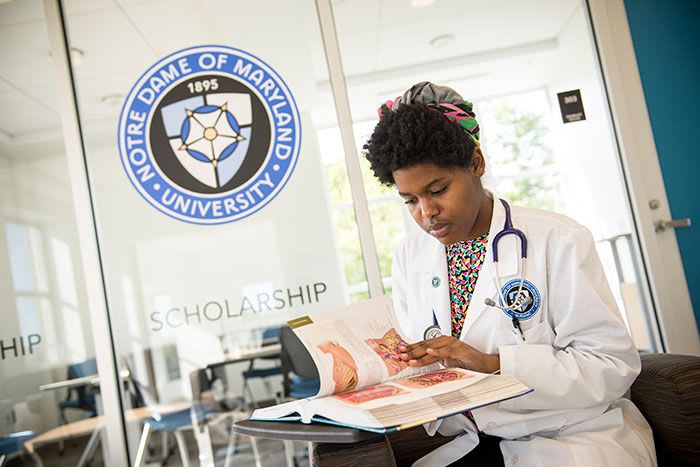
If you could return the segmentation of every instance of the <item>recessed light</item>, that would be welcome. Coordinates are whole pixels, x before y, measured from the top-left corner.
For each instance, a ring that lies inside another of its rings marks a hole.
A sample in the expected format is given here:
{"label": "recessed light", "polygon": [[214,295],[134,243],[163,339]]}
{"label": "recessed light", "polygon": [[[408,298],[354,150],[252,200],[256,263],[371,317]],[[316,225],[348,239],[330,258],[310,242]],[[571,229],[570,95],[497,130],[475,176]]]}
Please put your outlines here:
{"label": "recessed light", "polygon": [[443,34],[445,35],[440,35],[432,38],[429,42],[430,46],[437,49],[442,48],[454,41],[455,37],[451,34]]}
{"label": "recessed light", "polygon": [[410,5],[415,8],[421,8],[429,6],[433,4],[437,0],[410,0]]}
{"label": "recessed light", "polygon": [[[80,49],[72,47],[69,52],[70,56],[71,64],[75,67],[79,67],[83,63],[83,59],[86,54]],[[51,57],[53,56],[50,50],[47,54]],[[1,3],[4,0],[0,0]]]}
{"label": "recessed light", "polygon": [[70,50],[70,56],[71,62],[74,67],[78,67],[83,63],[84,53],[81,49],[76,48],[72,47]]}
{"label": "recessed light", "polygon": [[120,93],[115,93],[100,97],[100,101],[104,104],[110,107],[116,107],[122,104],[124,99],[124,95]]}

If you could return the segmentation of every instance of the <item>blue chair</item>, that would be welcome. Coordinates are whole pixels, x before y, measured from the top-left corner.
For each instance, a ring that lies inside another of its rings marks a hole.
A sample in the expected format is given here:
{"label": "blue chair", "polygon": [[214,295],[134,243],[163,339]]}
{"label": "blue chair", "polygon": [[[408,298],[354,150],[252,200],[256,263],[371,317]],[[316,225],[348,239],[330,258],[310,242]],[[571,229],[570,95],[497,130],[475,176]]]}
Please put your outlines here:
{"label": "blue chair", "polygon": [[281,359],[282,363],[283,383],[283,394],[284,398],[289,398],[298,399],[310,397],[318,393],[320,386],[320,382],[318,370],[309,352],[290,328],[287,326],[280,329]]}
{"label": "blue chair", "polygon": [[20,455],[24,452],[23,443],[28,440],[34,437],[35,433],[32,431],[23,431],[4,436],[0,436],[0,467],[4,464],[5,461],[15,456]]}
{"label": "blue chair", "polygon": [[[241,373],[243,380],[243,395],[247,395],[250,399],[250,403],[246,404],[253,409],[257,404],[254,398],[249,382],[250,379],[258,378],[262,380],[270,398],[274,398],[274,392],[273,392],[268,378],[273,376],[282,375],[282,369],[281,365],[265,368],[254,368],[255,360],[277,360],[277,357],[260,357],[262,358],[250,360],[249,368]],[[265,329],[262,334],[262,340],[264,345],[279,341],[280,328],[279,327]]]}
{"label": "blue chair", "polygon": [[[204,404],[200,404],[195,401],[191,407],[166,414],[155,414],[148,418],[144,423],[134,466],[141,467],[144,461],[147,446],[152,432],[157,431],[164,433],[164,457],[167,457],[167,433],[173,433],[177,444],[183,467],[189,467],[189,455],[182,431],[192,430],[192,420],[205,421],[209,415],[216,413],[220,409]],[[145,407],[149,405],[155,405],[155,399],[147,404],[146,397],[153,399],[143,385],[134,378],[134,373],[129,370],[132,392],[132,400],[136,407]],[[204,384],[212,383],[204,378]]]}
{"label": "blue chair", "polygon": [[[320,380],[318,370],[309,352],[289,326],[285,326],[280,329],[281,359],[283,379],[282,399],[299,399],[311,397],[317,394],[320,388]],[[292,441],[284,441],[285,452],[288,465],[296,465],[296,458]]]}
{"label": "blue chair", "polygon": [[[87,417],[93,417],[97,415],[95,397],[89,390],[87,385],[69,389],[67,398],[59,402],[59,407],[62,419],[65,425],[68,421],[65,411],[69,409],[84,411]],[[94,358],[82,362],[69,364],[67,379],[74,379],[97,374],[97,368],[96,359]]]}
{"label": "blue chair", "polygon": [[163,415],[155,415],[145,421],[139,444],[137,455],[134,465],[139,466],[143,465],[145,451],[149,441],[150,436],[153,431],[158,431],[164,433],[173,433],[175,437],[183,467],[189,467],[189,455],[182,431],[192,429],[192,417],[191,410],[197,410],[197,420],[204,419],[210,414],[217,411],[214,409],[196,405],[192,407]]}

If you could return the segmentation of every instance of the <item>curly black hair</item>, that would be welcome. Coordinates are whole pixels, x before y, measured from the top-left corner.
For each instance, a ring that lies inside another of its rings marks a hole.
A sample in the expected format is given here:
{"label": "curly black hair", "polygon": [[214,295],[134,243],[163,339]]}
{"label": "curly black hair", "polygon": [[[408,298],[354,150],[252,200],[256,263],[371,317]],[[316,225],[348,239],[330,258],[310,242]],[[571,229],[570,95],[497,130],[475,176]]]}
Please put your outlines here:
{"label": "curly black hair", "polygon": [[395,111],[384,112],[367,143],[363,146],[364,152],[374,174],[383,185],[394,185],[393,171],[428,161],[443,168],[467,167],[471,165],[473,153],[476,145],[458,124],[450,120],[440,113],[422,104],[403,104]]}

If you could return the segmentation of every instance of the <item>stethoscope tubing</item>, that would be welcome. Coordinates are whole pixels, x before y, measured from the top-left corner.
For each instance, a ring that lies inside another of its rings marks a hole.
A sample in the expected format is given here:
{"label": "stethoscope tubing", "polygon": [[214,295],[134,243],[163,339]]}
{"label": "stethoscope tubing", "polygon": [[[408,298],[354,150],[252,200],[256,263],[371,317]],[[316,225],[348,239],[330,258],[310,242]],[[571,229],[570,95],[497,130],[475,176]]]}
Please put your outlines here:
{"label": "stethoscope tubing", "polygon": [[[518,330],[524,340],[524,335],[520,325],[519,318],[514,314],[528,304],[522,297],[522,292],[524,281],[524,271],[525,261],[527,257],[527,238],[523,232],[513,226],[510,206],[505,200],[501,199],[500,200],[505,210],[505,220],[503,229],[495,235],[492,241],[492,253],[494,273],[493,278],[494,283],[499,295],[500,306],[487,298],[487,306],[493,306],[506,312],[512,319],[513,326]],[[498,269],[498,242],[507,235],[515,235],[520,241],[520,256],[518,262],[518,275],[520,279],[515,299],[511,305],[508,305],[500,285],[501,281]]]}
{"label": "stethoscope tubing", "polygon": [[[503,229],[494,236],[491,247],[494,266],[494,271],[493,280],[498,292],[500,303],[503,305],[498,305],[489,298],[485,299],[486,305],[501,309],[507,313],[512,319],[513,326],[518,330],[524,341],[525,338],[519,320],[515,312],[528,304],[527,300],[523,299],[522,292],[524,281],[524,264],[527,257],[527,239],[524,233],[513,226],[510,205],[504,200],[499,198],[505,210],[505,220]],[[518,262],[518,275],[520,278],[518,289],[513,303],[509,306],[506,301],[500,286],[501,281],[498,271],[498,243],[505,235],[514,235],[518,237],[520,241],[520,256]],[[424,333],[424,339],[435,337],[441,334],[435,311],[433,308],[432,312],[433,324],[426,329]]]}

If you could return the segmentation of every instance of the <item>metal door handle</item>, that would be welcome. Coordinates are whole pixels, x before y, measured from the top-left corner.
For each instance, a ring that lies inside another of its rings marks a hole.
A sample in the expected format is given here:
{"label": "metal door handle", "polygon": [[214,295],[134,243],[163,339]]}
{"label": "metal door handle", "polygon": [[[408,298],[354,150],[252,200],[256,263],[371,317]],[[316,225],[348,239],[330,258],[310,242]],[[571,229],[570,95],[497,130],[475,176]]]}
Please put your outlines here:
{"label": "metal door handle", "polygon": [[655,232],[659,233],[664,231],[669,228],[690,227],[692,223],[690,218],[685,218],[683,219],[672,220],[670,221],[658,220],[654,222],[654,226]]}

